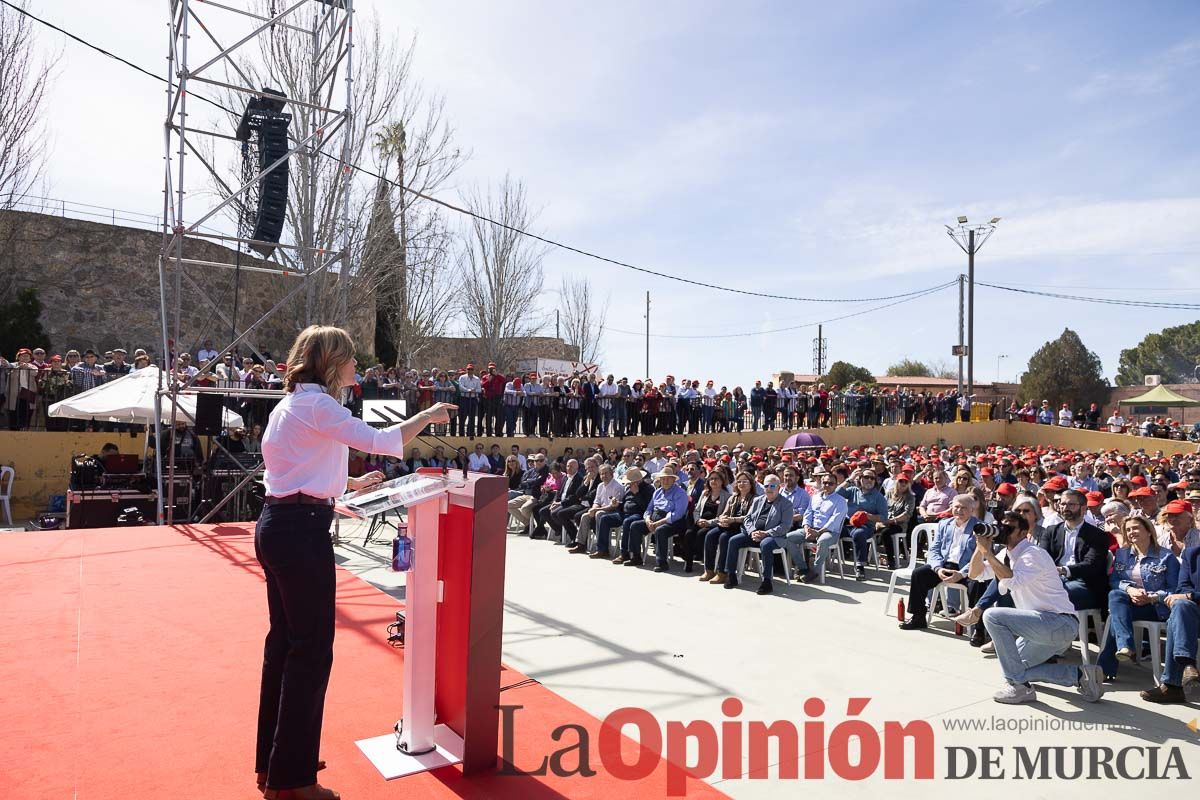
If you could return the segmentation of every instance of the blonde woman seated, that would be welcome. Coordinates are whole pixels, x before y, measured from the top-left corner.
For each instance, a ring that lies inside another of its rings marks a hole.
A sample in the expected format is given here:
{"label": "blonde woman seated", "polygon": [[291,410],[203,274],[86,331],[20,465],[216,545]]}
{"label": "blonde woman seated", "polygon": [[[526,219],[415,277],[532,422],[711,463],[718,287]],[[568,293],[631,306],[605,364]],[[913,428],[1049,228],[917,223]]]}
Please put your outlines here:
{"label": "blonde woman seated", "polygon": [[1167,596],[1176,592],[1181,565],[1170,548],[1159,545],[1152,522],[1144,517],[1127,517],[1123,523],[1124,538],[1129,544],[1116,552],[1110,577],[1109,610],[1109,634],[1097,662],[1108,680],[1115,679],[1119,661],[1137,661],[1132,625],[1136,621],[1166,621],[1170,612],[1165,602]]}

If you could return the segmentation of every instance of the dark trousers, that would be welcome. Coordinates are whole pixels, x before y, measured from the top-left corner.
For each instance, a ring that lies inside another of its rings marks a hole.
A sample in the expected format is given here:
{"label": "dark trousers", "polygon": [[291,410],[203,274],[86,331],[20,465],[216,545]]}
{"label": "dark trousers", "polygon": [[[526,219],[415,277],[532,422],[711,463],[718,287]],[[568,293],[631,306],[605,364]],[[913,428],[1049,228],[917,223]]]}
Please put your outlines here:
{"label": "dark trousers", "polygon": [[265,574],[270,627],[265,641],[257,732],[256,772],[266,772],[268,788],[293,788],[315,784],[325,697],[333,656],[335,608],[335,563],[329,530],[333,515],[332,507],[296,504],[265,507],[255,529],[255,552]]}
{"label": "dark trousers", "polygon": [[681,547],[684,560],[689,567],[697,560],[703,560],[706,537],[709,532],[716,529],[715,526],[701,528],[694,522],[688,526],[681,540]]}
{"label": "dark trousers", "polygon": [[675,536],[680,536],[685,532],[686,516],[679,520],[658,527],[654,532],[657,565],[666,568],[668,567],[671,554],[670,537]]}
{"label": "dark trousers", "polygon": [[719,563],[720,571],[724,571],[729,539],[741,532],[741,527],[729,528],[713,527],[708,529],[704,541],[704,564],[706,571],[713,571]]}
{"label": "dark trousers", "polygon": [[[594,525],[596,533],[596,552],[608,555],[612,528],[622,525],[626,517],[620,510],[597,515]],[[631,515],[628,519],[632,521],[638,519],[638,515]]]}
{"label": "dark trousers", "polygon": [[1082,580],[1065,580],[1064,586],[1073,605],[1076,610],[1093,609],[1105,609],[1107,597],[1098,597]]}
{"label": "dark trousers", "polygon": [[575,543],[577,536],[579,518],[588,506],[580,504],[561,506],[550,513],[548,521],[551,528],[560,539],[565,529],[567,535],[568,543]]}
{"label": "dark trousers", "polygon": [[546,537],[546,525],[549,520],[551,503],[553,502],[553,493],[543,495],[536,500],[531,511],[533,517],[535,521],[535,528],[530,537],[542,539]]}
{"label": "dark trousers", "polygon": [[[928,609],[926,595],[942,582],[935,569],[926,564],[917,566],[912,576],[908,607],[913,616],[926,616]],[[977,583],[964,578],[964,584],[968,591],[969,600],[978,598],[982,593],[982,589],[977,589]],[[959,569],[955,562],[944,562],[941,568],[950,569]]]}
{"label": "dark trousers", "polygon": [[459,398],[459,409],[457,417],[459,421],[459,427],[462,434],[474,439],[476,433],[476,423],[479,398],[472,396],[470,397],[464,396]]}

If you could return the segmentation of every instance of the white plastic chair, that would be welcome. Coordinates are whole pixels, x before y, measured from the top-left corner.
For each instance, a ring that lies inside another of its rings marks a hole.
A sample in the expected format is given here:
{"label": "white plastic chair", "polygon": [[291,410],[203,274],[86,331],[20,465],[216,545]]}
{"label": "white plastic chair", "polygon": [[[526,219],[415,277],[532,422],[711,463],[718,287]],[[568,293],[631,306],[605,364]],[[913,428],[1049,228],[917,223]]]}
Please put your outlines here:
{"label": "white plastic chair", "polygon": [[[759,547],[752,546],[740,549],[737,566],[737,579],[741,581],[752,557],[753,559],[752,569],[761,577],[763,572],[762,553]],[[786,586],[790,586],[790,577],[792,566],[788,552],[786,547],[780,547],[773,551],[771,557],[778,553],[782,555],[783,563],[783,577]]]}
{"label": "white plastic chair", "polygon": [[13,526],[10,503],[15,480],[15,468],[7,466],[0,466],[0,507],[3,511],[6,526]]}
{"label": "white plastic chair", "polygon": [[1165,656],[1165,645],[1166,623],[1159,621],[1134,621],[1132,628],[1134,636],[1135,647],[1140,647],[1143,632],[1149,641],[1152,674],[1156,684],[1161,683],[1161,678]]}
{"label": "white plastic chair", "polygon": [[1102,630],[1104,626],[1101,611],[1097,609],[1085,609],[1075,611],[1079,624],[1077,637],[1080,647],[1081,662],[1086,665],[1093,663],[1088,642],[1090,630],[1094,630],[1097,636],[1098,648],[1103,648]]}
{"label": "white plastic chair", "polygon": [[[923,535],[930,538],[937,529],[937,523],[924,523],[915,527],[910,536],[908,548],[908,563],[906,567],[892,570],[888,591],[885,601],[885,615],[893,614],[892,603],[898,580],[911,581],[912,575],[915,570],[917,562],[917,553],[919,549],[919,537]],[[900,552],[894,547],[892,552]]]}

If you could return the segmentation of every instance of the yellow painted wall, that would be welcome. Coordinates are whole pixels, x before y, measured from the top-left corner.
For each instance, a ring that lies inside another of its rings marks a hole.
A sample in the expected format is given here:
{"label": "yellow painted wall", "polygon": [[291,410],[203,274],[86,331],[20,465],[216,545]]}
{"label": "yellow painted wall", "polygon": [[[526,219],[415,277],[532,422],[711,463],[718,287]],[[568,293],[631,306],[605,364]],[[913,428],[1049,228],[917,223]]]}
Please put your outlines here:
{"label": "yellow painted wall", "polygon": [[11,466],[16,472],[13,490],[12,509],[14,519],[31,517],[46,508],[51,495],[66,493],[69,481],[71,456],[78,453],[95,454],[108,442],[116,444],[122,453],[142,453],[144,435],[135,438],[117,433],[21,432],[5,432],[0,433],[0,465]]}
{"label": "yellow painted wall", "polygon": [[[843,428],[816,431],[829,446],[890,445],[906,444],[922,446],[944,443],[971,446],[999,443],[1026,446],[1044,445],[1091,450],[1117,449],[1128,452],[1144,447],[1151,452],[1161,448],[1166,454],[1195,452],[1195,444],[1141,439],[1136,437],[997,420],[981,422],[928,425]],[[115,442],[123,452],[142,452],[142,438],[110,433],[4,432],[0,432],[0,463],[16,468],[13,502],[13,518],[29,518],[46,507],[50,495],[65,493],[68,484],[70,458],[73,453],[97,453],[105,442]],[[635,445],[644,440],[650,446],[671,445],[680,440],[704,444],[744,444],[749,447],[781,446],[789,434],[783,431],[683,436],[670,435],[603,439],[560,438],[552,440],[540,438],[480,439],[488,448],[494,442],[500,444],[505,454],[514,442],[524,450],[543,447],[556,456],[565,446],[584,446],[600,442],[607,448]],[[474,443],[463,437],[445,437],[450,449],[461,445],[473,450]],[[430,438],[419,438],[415,443],[427,455],[438,442]]]}
{"label": "yellow painted wall", "polygon": [[1143,448],[1151,454],[1160,449],[1167,455],[1197,453],[1197,445],[1193,443],[1138,437],[1128,435],[1028,423],[1012,423],[1007,426],[1006,443],[1010,445],[1035,446],[1040,445],[1091,451],[1116,449],[1127,454]]}

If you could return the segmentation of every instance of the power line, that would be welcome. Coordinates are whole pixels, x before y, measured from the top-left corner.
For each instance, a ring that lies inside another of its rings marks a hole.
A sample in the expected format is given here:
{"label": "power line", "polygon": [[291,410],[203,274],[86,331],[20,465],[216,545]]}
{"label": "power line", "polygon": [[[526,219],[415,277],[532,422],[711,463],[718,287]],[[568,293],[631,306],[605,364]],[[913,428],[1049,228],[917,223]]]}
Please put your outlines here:
{"label": "power line", "polygon": [[[872,297],[846,298],[828,298],[793,296],[747,290],[691,279],[635,265],[563,243],[504,223],[469,209],[402,185],[365,167],[349,164],[352,169],[427,201],[461,214],[557,248],[599,261],[664,279],[712,290],[760,298],[795,302],[840,303],[873,302],[921,296],[936,287],[928,287],[905,293]],[[161,82],[168,83],[167,79],[153,73],[47,21],[6,0],[0,0],[2,4],[11,8],[89,48]],[[189,92],[190,96],[202,100],[227,113],[236,113],[221,104],[195,92]],[[340,157],[317,148],[318,153],[341,163]]]}
{"label": "power line", "polygon": [[1074,295],[1040,291],[1024,288],[993,284],[977,281],[977,285],[1017,293],[1083,302],[1145,308],[1155,308],[1175,310],[1200,310],[1200,304],[1176,303],[1167,303],[1155,301],[1126,300]]}
{"label": "power line", "polygon": [[[908,297],[889,303],[832,318],[794,326],[762,331],[751,331],[733,334],[651,334],[651,338],[684,339],[717,339],[740,338],[793,331],[812,327],[852,318],[913,301],[945,289],[957,284],[957,280],[927,289],[915,296]],[[640,336],[646,336],[645,332],[635,332],[611,328],[606,326],[603,331]]]}

